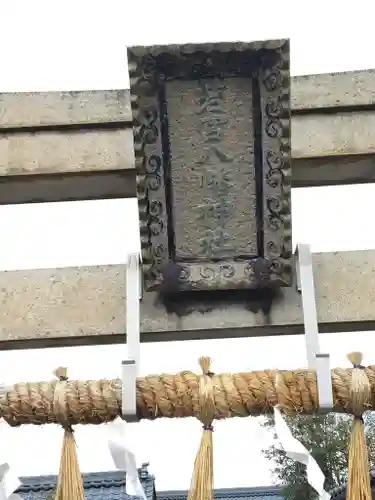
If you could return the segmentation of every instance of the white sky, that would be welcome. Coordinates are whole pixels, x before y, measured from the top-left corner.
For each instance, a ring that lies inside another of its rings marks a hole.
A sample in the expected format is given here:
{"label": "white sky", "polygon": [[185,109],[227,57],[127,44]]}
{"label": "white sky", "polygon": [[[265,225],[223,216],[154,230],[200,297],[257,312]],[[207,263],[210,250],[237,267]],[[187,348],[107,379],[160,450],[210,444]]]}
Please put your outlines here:
{"label": "white sky", "polygon": [[[125,56],[127,44],[214,41],[290,37],[292,50],[292,74],[301,74],[375,68],[375,53],[372,49],[375,5],[361,0],[344,5],[336,0],[309,3],[274,0],[263,2],[235,1],[220,5],[217,1],[191,0],[187,3],[166,0],[134,2],[112,0],[100,1],[3,0],[1,4],[0,57],[1,67],[0,92],[126,88],[128,84]],[[131,245],[138,246],[136,200],[115,200],[0,207],[0,229],[1,239],[0,270],[122,263]],[[372,185],[293,190],[293,223],[294,241],[311,242],[314,251],[352,250],[375,248],[375,235],[363,214],[375,212],[375,190]],[[296,368],[306,364],[302,337],[285,337],[148,344],[142,346],[141,374],[197,369],[197,356],[207,354],[213,357],[215,371],[238,371],[268,368]],[[139,461],[149,461],[159,489],[186,489],[189,485],[194,458],[200,438],[200,425],[193,420],[143,422],[129,426],[132,444]],[[0,352],[0,377],[6,384],[24,380],[49,380],[55,366],[67,364],[71,378],[111,378],[119,376],[122,353],[120,347],[96,347]],[[222,487],[268,485],[271,481],[267,463],[260,452],[264,442],[255,420],[248,417],[215,424],[215,486]],[[56,425],[39,428],[30,426],[10,430],[0,439],[8,441],[10,457],[20,475],[58,473],[62,432]],[[107,446],[105,428],[92,426],[78,428],[76,434],[82,472],[113,470]],[[331,353],[333,365],[347,366],[345,354],[353,349],[367,352],[366,363],[375,363],[374,341],[371,333],[322,335],[322,348]],[[139,9],[143,19],[137,19]]]}

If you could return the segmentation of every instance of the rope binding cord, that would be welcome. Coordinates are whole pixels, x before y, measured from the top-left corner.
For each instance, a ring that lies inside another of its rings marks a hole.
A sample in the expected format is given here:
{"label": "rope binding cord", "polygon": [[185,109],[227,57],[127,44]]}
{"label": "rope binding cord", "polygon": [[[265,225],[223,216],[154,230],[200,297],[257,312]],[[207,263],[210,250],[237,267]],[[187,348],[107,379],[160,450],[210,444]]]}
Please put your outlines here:
{"label": "rope binding cord", "polygon": [[66,367],[59,367],[53,372],[58,379],[53,394],[53,407],[56,417],[64,430],[64,434],[59,471],[55,495],[55,500],[84,500],[85,496],[82,477],[79,467],[75,441],[72,427],[69,420],[69,408],[66,397],[67,396],[66,385],[68,380]]}
{"label": "rope binding cord", "polygon": [[[284,412],[291,414],[296,413],[314,414],[319,410],[319,402],[315,372],[306,370],[278,371],[279,383],[277,392],[275,386],[275,370],[253,372],[213,374],[211,378],[215,404],[215,419],[254,416],[272,412],[275,405],[280,404]],[[200,375],[189,371],[174,374],[161,374],[137,378],[137,419],[198,417],[200,412],[199,399]],[[121,379],[112,380],[66,380],[63,387],[65,411],[71,426],[78,424],[99,424],[110,421],[121,415]],[[0,416],[10,425],[61,423],[61,418],[53,404],[55,386],[61,382],[49,381],[45,382],[20,383],[10,386],[0,400]],[[333,411],[351,413],[352,392],[351,392],[353,368],[344,369],[336,368],[331,371],[333,395]],[[368,409],[375,409],[375,365],[364,368],[363,372],[367,376],[371,389],[371,396],[368,402]]]}
{"label": "rope binding cord", "polygon": [[214,389],[212,381],[213,374],[210,369],[211,361],[209,357],[200,357],[199,362],[202,372],[199,381],[199,412],[197,417],[203,425],[203,431],[201,440],[194,465],[193,475],[190,488],[188,495],[188,500],[213,500],[213,427],[212,423],[215,416],[215,402]]}

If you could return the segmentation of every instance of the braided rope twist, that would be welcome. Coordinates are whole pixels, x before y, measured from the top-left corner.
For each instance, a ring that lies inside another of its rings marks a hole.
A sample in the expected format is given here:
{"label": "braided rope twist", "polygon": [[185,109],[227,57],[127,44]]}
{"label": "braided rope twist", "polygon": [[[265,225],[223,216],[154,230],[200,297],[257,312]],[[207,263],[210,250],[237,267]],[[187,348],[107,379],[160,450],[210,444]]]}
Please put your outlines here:
{"label": "braided rope twist", "polygon": [[[228,373],[216,374],[212,376],[215,406],[215,419],[252,416],[268,413],[277,403],[285,412],[312,414],[318,409],[318,396],[315,372],[305,370],[287,371],[266,370],[262,371],[232,374]],[[139,419],[198,417],[201,409],[199,395],[200,375],[189,371],[174,374],[151,375],[137,379],[137,415]],[[121,379],[113,380],[89,380],[81,381],[69,380],[65,382],[64,419],[72,425],[79,424],[98,424],[112,420],[121,414]],[[16,384],[0,395],[0,415],[12,426],[27,424],[39,425],[49,423],[59,423],[62,418],[60,407],[58,417],[54,411],[54,397],[57,381],[22,383]],[[333,411],[352,413],[351,377],[353,369],[338,369],[331,370],[334,401]],[[375,365],[364,369],[370,384],[370,409],[375,409]],[[277,391],[275,386],[276,374],[278,374]]]}

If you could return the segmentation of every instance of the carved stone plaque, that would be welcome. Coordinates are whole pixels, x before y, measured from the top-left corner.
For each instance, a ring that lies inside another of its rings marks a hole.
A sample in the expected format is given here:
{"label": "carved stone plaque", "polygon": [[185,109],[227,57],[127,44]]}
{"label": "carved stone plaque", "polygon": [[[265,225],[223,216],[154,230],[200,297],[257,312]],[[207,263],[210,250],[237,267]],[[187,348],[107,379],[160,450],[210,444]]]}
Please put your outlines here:
{"label": "carved stone plaque", "polygon": [[[178,127],[170,126],[169,131],[171,162],[171,185],[173,196],[175,247],[175,260],[203,260],[235,258],[239,255],[257,256],[256,197],[253,137],[253,126],[250,112],[252,108],[252,95],[246,78],[230,78],[223,80],[216,78],[207,78],[200,81],[174,81],[166,83],[166,101],[169,123],[179,123]],[[243,197],[244,189],[248,194]]]}
{"label": "carved stone plaque", "polygon": [[161,282],[164,267],[171,261],[181,267],[178,290],[235,289],[274,285],[287,286],[291,284],[291,273],[290,152],[290,98],[289,43],[285,40],[265,42],[199,45],[132,47],[128,51],[133,117],[133,123],[142,252],[146,289],[156,289]]}

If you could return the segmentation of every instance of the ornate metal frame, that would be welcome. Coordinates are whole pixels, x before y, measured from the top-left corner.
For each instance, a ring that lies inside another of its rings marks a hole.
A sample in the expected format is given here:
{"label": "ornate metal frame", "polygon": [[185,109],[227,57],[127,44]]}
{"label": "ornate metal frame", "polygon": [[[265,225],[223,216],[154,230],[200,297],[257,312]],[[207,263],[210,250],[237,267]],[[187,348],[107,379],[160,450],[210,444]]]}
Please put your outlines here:
{"label": "ornate metal frame", "polygon": [[261,42],[133,47],[128,48],[128,56],[136,170],[142,256],[146,290],[156,289],[160,283],[163,269],[167,263],[174,260],[172,253],[174,235],[171,219],[172,214],[168,125],[168,113],[164,103],[163,90],[166,81],[179,78],[191,79],[198,76],[251,76],[257,83],[259,101],[261,132],[259,139],[261,151],[256,173],[260,180],[257,190],[258,256],[243,260],[211,262],[183,262],[179,290],[201,290],[249,288],[269,286],[290,286],[292,282],[291,200],[290,82],[289,40],[273,40]]}

